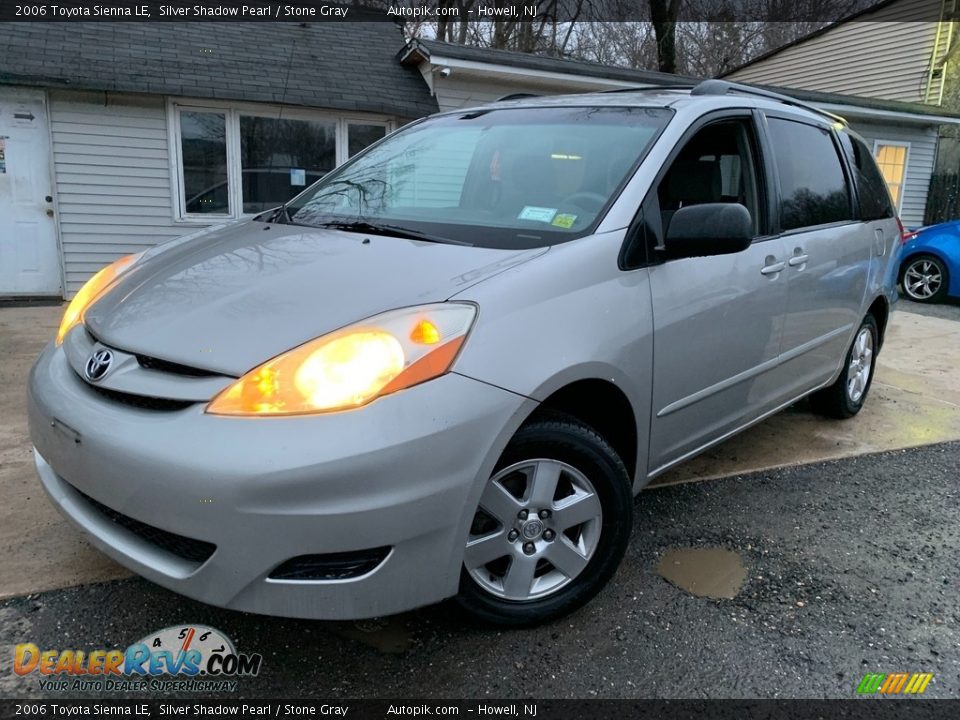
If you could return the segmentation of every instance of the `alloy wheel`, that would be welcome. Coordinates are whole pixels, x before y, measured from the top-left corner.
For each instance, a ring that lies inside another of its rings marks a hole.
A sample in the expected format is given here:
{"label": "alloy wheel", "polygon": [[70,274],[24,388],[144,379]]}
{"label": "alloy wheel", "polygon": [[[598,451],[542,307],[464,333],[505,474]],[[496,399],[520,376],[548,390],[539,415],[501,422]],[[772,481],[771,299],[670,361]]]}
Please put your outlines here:
{"label": "alloy wheel", "polygon": [[860,401],[867,389],[873,364],[874,346],[873,335],[869,327],[862,327],[859,332],[854,342],[850,357],[847,375],[847,393],[851,402],[856,403]]}
{"label": "alloy wheel", "polygon": [[922,258],[911,263],[904,272],[903,283],[904,290],[909,297],[921,301],[930,299],[940,290],[943,280],[941,269],[933,260]]}
{"label": "alloy wheel", "polygon": [[488,482],[480,498],[479,507],[472,524],[464,558],[465,568],[480,587],[494,596],[513,601],[528,601],[552,595],[575,579],[587,566],[599,543],[602,526],[602,508],[595,487],[583,473],[567,463],[541,458],[516,463],[497,472]]}

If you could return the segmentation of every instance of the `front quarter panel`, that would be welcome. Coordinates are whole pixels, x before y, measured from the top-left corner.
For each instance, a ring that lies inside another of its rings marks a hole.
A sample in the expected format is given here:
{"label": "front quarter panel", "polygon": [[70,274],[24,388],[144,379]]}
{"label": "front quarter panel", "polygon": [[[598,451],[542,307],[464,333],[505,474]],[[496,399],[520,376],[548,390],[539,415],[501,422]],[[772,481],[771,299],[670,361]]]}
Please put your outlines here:
{"label": "front quarter panel", "polygon": [[578,380],[597,379],[611,382],[623,391],[633,408],[638,432],[638,469],[646,467],[645,458],[649,427],[652,348],[652,320],[646,268],[625,272],[617,268],[617,257],[626,231],[620,230],[555,246],[544,256],[503,273],[460,294],[456,298],[476,302],[480,309],[478,320],[453,371],[543,402],[554,392]]}

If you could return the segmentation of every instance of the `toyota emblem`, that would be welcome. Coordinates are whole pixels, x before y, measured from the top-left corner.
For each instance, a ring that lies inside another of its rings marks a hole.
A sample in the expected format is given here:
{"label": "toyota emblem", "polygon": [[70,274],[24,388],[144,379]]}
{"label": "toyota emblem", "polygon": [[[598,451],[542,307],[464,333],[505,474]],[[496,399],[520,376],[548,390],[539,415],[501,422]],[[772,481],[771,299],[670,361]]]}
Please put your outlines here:
{"label": "toyota emblem", "polygon": [[84,371],[85,376],[89,381],[94,382],[101,380],[108,372],[113,361],[113,355],[111,351],[106,349],[100,349],[92,354],[88,359],[85,366]]}

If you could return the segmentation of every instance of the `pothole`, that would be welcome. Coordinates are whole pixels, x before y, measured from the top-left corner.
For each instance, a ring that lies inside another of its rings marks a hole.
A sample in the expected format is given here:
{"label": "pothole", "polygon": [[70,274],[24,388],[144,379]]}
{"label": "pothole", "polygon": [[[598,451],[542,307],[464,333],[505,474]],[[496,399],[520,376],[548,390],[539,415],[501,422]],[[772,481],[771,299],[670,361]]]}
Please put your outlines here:
{"label": "pothole", "polygon": [[700,547],[698,548],[677,548],[668,550],[661,559],[656,569],[661,576],[682,590],[699,597],[718,599],[733,599],[742,587],[747,575],[747,571],[740,556],[735,552],[722,548]]}

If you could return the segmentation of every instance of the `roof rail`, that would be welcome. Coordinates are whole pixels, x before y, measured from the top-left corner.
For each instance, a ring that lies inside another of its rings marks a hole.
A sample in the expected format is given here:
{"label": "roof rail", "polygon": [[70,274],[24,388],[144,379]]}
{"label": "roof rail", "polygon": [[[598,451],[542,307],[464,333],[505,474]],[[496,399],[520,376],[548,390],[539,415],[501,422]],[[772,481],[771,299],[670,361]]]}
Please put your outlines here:
{"label": "roof rail", "polygon": [[665,90],[693,90],[696,85],[690,84],[673,84],[669,85],[655,85],[649,86],[616,88],[607,90],[599,91],[604,94],[613,93],[636,92],[651,92]]}
{"label": "roof rail", "polygon": [[842,117],[796,99],[787,95],[756,87],[717,79],[709,79],[700,83],[691,90],[691,95],[697,96],[702,95],[724,95],[732,93],[738,93],[771,99],[815,113],[846,125],[847,121]]}
{"label": "roof rail", "polygon": [[539,95],[534,93],[520,92],[505,95],[497,98],[496,102],[522,99],[527,98],[539,97]]}

